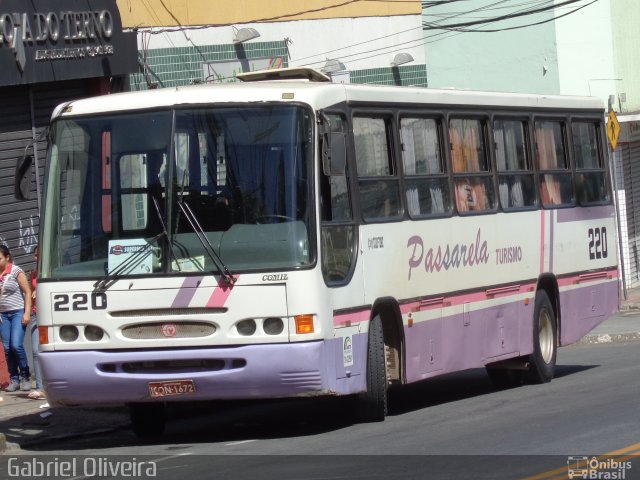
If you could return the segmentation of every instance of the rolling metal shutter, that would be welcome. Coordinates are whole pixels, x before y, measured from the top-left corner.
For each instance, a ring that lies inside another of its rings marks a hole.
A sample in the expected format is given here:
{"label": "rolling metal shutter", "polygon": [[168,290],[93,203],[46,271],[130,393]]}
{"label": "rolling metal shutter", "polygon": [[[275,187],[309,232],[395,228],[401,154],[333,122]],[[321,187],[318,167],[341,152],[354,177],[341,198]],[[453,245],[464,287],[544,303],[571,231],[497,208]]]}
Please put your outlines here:
{"label": "rolling metal shutter", "polygon": [[43,133],[49,122],[51,114],[56,105],[72,99],[88,96],[87,86],[91,83],[81,80],[52,84],[45,84],[30,86],[21,86],[0,88],[0,103],[2,110],[0,117],[0,244],[5,244],[10,248],[14,261],[24,269],[29,270],[33,268],[32,250],[37,242],[39,230],[39,216],[36,189],[35,167],[31,188],[30,201],[17,201],[14,196],[14,180],[17,161],[26,153],[33,155],[32,124],[29,87],[32,91],[36,132],[36,137],[40,139],[37,144],[38,167],[40,187],[43,186],[44,167],[46,158],[46,137]]}
{"label": "rolling metal shutter", "polygon": [[[629,262],[624,266],[629,270],[624,272],[627,283],[627,288],[640,285],[640,270],[639,266],[640,260],[640,147],[640,140],[633,140],[622,145],[617,155],[621,155],[623,175],[623,183],[619,177],[619,188],[624,184],[626,209],[626,222],[627,238],[625,239],[623,233],[623,251],[628,247],[628,254]],[[624,227],[624,220],[621,225]]]}

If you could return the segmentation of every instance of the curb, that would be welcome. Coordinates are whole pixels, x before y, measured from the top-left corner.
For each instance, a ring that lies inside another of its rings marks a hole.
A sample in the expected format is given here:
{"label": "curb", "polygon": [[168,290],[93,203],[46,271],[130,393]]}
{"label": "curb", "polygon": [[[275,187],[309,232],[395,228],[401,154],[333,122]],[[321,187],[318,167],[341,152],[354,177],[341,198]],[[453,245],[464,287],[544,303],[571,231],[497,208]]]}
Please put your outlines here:
{"label": "curb", "polygon": [[636,311],[640,310],[640,305],[633,303],[635,304],[624,304],[620,306],[619,311],[621,312],[632,311]]}
{"label": "curb", "polygon": [[610,334],[608,333],[587,335],[574,344],[576,345],[592,345],[597,344],[620,343],[636,342],[640,340],[640,332],[627,332],[625,333]]}

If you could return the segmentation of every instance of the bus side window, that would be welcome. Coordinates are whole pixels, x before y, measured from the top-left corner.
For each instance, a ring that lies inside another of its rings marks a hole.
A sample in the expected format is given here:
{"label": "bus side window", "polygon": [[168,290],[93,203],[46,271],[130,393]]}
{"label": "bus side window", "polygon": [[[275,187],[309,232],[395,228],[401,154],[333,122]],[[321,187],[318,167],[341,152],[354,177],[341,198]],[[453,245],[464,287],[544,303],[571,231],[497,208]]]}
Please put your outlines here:
{"label": "bus side window", "polygon": [[493,127],[494,140],[500,204],[504,210],[516,210],[535,206],[537,197],[535,189],[534,175],[529,157],[525,133],[527,130],[525,122],[518,120],[495,120]]}
{"label": "bus side window", "polygon": [[540,197],[543,206],[552,208],[556,206],[569,205],[573,203],[573,188],[564,143],[564,123],[559,121],[537,121],[535,125],[536,159],[539,172],[540,186]]}
{"label": "bus side window", "polygon": [[[348,179],[348,163],[345,172],[339,175],[331,175],[327,172],[321,171],[320,175],[321,231],[322,270],[325,281],[329,284],[337,284],[344,283],[348,278],[355,260],[355,253],[356,231],[353,219]],[[328,114],[324,117],[330,121],[329,129],[333,132],[346,132],[345,119],[340,115]],[[326,146],[320,145],[321,151]]]}
{"label": "bus side window", "polygon": [[595,204],[608,202],[610,198],[606,180],[606,173],[603,164],[598,138],[600,138],[598,124],[594,122],[580,121],[572,123],[572,132],[573,152],[576,169],[576,188],[577,198],[581,205]]}
{"label": "bus side window", "polygon": [[368,221],[393,217],[399,218],[401,214],[401,204],[398,178],[396,172],[391,151],[391,119],[384,117],[368,117],[360,116],[353,119],[353,129],[361,209],[363,218]]}
{"label": "bus side window", "polygon": [[495,207],[495,196],[493,180],[484,141],[483,123],[479,120],[473,119],[451,119],[449,123],[449,132],[452,167],[454,175],[454,181],[456,205],[459,213],[486,211],[492,211]]}
{"label": "bus side window", "polygon": [[440,126],[438,120],[426,118],[401,118],[401,130],[403,167],[405,178],[407,207],[410,217],[415,218],[448,213],[451,209],[451,203],[448,178],[446,174],[440,139]]}

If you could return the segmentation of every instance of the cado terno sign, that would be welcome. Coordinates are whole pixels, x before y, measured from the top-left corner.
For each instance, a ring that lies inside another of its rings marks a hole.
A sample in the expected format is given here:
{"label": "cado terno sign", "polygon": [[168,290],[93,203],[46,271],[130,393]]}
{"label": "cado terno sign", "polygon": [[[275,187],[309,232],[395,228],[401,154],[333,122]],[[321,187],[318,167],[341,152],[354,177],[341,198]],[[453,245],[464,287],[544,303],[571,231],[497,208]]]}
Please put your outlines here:
{"label": "cado terno sign", "polygon": [[121,75],[137,71],[137,50],[135,32],[122,32],[122,24],[115,0],[34,0],[27,2],[20,0],[0,0],[0,85],[25,84],[80,78]]}

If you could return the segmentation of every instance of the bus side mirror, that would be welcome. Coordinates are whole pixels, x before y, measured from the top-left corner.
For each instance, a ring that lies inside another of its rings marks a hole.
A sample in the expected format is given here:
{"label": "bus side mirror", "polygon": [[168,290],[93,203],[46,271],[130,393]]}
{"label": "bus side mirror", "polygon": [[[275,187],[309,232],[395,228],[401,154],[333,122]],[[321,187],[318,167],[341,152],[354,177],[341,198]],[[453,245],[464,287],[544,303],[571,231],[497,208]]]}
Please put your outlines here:
{"label": "bus side mirror", "polygon": [[14,183],[14,195],[17,200],[29,200],[32,175],[33,156],[29,155],[21,158],[17,161]]}
{"label": "bus side mirror", "polygon": [[325,175],[330,176],[345,175],[346,157],[346,137],[344,133],[340,132],[331,132],[324,134],[323,139],[322,155],[323,157],[323,170]]}

